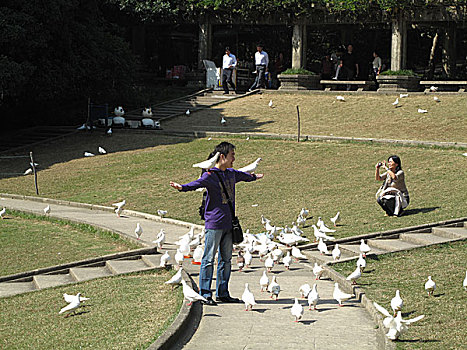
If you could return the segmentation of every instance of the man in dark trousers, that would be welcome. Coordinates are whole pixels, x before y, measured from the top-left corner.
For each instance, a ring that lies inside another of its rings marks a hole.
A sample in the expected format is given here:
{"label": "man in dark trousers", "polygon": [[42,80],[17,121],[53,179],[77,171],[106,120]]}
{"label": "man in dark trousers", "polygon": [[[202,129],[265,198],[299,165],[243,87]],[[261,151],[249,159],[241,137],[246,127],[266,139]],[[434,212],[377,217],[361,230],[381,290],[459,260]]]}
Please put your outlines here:
{"label": "man in dark trousers", "polygon": [[232,54],[229,47],[225,47],[225,55],[223,56],[222,75],[222,83],[224,91],[224,94],[229,94],[229,90],[228,85],[229,84],[235,92],[236,89],[234,82],[233,84],[232,78],[233,72],[237,64],[236,56]]}
{"label": "man in dark trousers", "polygon": [[[341,60],[341,66],[343,67],[345,75],[347,80],[354,80],[359,74],[359,68],[355,54],[353,52],[353,47],[350,43],[347,48],[347,52],[344,53]],[[347,85],[347,90],[350,90],[351,85]]]}
{"label": "man in dark trousers", "polygon": [[[232,214],[221,181],[222,180],[235,209],[235,183],[243,181],[248,182],[263,178],[263,174],[251,174],[232,169],[235,158],[235,146],[227,142],[222,142],[214,149],[213,154],[220,153],[215,166],[202,174],[200,178],[185,185],[181,185],[171,181],[170,186],[182,192],[195,190],[199,188],[207,188],[207,194],[205,208],[205,244],[203,257],[201,262],[199,278],[200,294],[207,299],[203,304],[214,306],[217,301],[225,303],[240,303],[239,299],[231,297],[228,288],[231,271],[232,245]],[[216,284],[216,301],[212,299],[211,287],[215,255],[219,248]]]}
{"label": "man in dark trousers", "polygon": [[262,88],[266,88],[265,74],[268,70],[269,60],[268,54],[263,50],[263,44],[257,44],[257,51],[254,58],[255,60],[256,74],[256,78],[253,84],[248,91],[252,91],[256,89]]}

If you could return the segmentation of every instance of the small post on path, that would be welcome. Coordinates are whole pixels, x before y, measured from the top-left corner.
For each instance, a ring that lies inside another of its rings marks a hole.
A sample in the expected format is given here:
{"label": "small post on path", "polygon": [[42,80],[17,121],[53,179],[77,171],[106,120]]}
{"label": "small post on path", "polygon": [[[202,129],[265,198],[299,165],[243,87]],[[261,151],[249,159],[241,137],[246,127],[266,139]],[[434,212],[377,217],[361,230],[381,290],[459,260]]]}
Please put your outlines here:
{"label": "small post on path", "polygon": [[297,110],[297,123],[298,127],[297,138],[297,142],[300,142],[300,120],[299,107],[298,105],[296,106]]}
{"label": "small post on path", "polygon": [[36,195],[39,195],[37,179],[37,175],[34,161],[33,157],[33,153],[31,150],[30,155],[31,164],[34,176],[34,181],[35,185]]}

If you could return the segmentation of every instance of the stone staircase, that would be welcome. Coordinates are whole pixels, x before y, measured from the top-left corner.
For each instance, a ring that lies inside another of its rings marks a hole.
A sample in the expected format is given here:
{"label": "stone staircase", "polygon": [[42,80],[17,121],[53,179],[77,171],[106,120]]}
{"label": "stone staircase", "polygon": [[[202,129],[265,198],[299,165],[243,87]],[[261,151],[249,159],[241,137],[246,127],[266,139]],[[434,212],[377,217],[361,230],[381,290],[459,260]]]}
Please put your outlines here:
{"label": "stone staircase", "polygon": [[[238,95],[232,92],[228,95],[224,95],[222,91],[215,91],[211,89],[204,89],[196,93],[150,106],[153,114],[152,119],[162,121],[177,116],[184,115],[188,109],[192,112],[208,108],[231,100],[241,98],[256,93],[257,91],[250,92]],[[127,112],[124,119],[136,121],[140,121],[143,118],[141,114],[143,108],[139,108]]]}
{"label": "stone staircase", "polygon": [[[466,218],[442,224],[425,225],[425,227],[412,229],[409,228],[405,229],[366,235],[350,237],[326,242],[330,253],[337,242],[341,251],[341,258],[339,262],[357,259],[360,253],[359,247],[361,238],[371,247],[371,251],[367,256],[373,256],[395,252],[409,250],[431,245],[462,240],[467,239],[467,222]],[[303,251],[308,258],[321,264],[331,264],[336,263],[333,259],[331,255],[321,255],[317,249],[317,243],[306,245]]]}
{"label": "stone staircase", "polygon": [[81,261],[12,275],[0,277],[0,297],[4,297],[42,289],[85,281],[93,279],[134,272],[155,269],[159,268],[161,254],[157,253],[156,248],[144,248],[135,250]]}

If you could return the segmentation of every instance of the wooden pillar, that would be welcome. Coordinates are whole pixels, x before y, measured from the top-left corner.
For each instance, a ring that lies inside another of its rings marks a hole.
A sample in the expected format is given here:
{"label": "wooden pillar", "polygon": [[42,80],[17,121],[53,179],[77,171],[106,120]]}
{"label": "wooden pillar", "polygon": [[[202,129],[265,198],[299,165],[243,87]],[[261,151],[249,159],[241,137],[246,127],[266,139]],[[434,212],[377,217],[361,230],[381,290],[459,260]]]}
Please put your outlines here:
{"label": "wooden pillar", "polygon": [[454,23],[450,23],[444,30],[444,38],[442,48],[442,57],[443,73],[447,77],[451,77],[455,75],[456,67],[456,27]]}
{"label": "wooden pillar", "polygon": [[211,59],[212,51],[212,25],[208,19],[204,19],[204,21],[199,23],[199,29],[198,52],[198,69],[203,69],[203,59]]}
{"label": "wooden pillar", "polygon": [[391,70],[396,71],[403,69],[405,69],[406,65],[407,45],[407,26],[406,21],[401,12],[399,12],[392,20],[392,27],[391,50]]}
{"label": "wooden pillar", "polygon": [[306,43],[307,39],[306,32],[306,24],[302,23],[303,24],[295,24],[293,28],[292,43],[292,69],[306,68]]}

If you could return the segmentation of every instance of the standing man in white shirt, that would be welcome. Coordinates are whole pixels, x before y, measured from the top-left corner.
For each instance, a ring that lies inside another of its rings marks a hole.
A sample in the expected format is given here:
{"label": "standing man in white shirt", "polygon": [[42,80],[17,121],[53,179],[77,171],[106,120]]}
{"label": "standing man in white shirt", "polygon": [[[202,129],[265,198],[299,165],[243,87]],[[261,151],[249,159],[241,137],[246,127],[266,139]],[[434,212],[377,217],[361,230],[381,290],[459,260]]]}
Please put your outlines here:
{"label": "standing man in white shirt", "polygon": [[234,82],[233,84],[232,78],[233,70],[235,69],[237,62],[235,55],[232,54],[229,47],[225,47],[225,55],[223,56],[222,75],[222,83],[224,91],[224,94],[229,94],[229,90],[228,85],[229,84],[235,92],[236,89]]}
{"label": "standing man in white shirt", "polygon": [[266,88],[265,79],[265,74],[268,70],[269,58],[267,53],[263,49],[262,44],[257,44],[257,51],[255,54],[256,76],[255,82],[253,84],[250,88],[249,91],[263,87]]}

